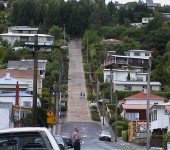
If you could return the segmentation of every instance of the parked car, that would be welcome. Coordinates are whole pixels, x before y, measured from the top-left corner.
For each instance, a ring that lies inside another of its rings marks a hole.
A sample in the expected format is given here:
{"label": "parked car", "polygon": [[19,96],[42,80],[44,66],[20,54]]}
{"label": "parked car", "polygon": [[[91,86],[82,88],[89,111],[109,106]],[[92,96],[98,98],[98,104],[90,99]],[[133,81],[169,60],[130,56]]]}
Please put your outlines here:
{"label": "parked car", "polygon": [[104,99],[99,99],[98,102],[99,104],[103,104],[103,102],[108,103],[110,103],[110,100],[106,98]]}
{"label": "parked car", "polygon": [[63,139],[60,135],[54,135],[55,138],[57,142],[61,149],[62,150],[68,150],[68,146],[67,145]]}
{"label": "parked car", "polygon": [[0,149],[9,150],[9,149],[20,150],[35,150],[33,149],[40,150],[61,150],[54,137],[48,129],[43,127],[22,127],[18,128],[12,128],[0,130]]}
{"label": "parked car", "polygon": [[111,135],[109,131],[101,131],[99,135],[99,140],[104,140],[111,141]]}
{"label": "parked car", "polygon": [[63,133],[61,136],[67,145],[69,147],[73,148],[73,141],[71,135],[66,133]]}

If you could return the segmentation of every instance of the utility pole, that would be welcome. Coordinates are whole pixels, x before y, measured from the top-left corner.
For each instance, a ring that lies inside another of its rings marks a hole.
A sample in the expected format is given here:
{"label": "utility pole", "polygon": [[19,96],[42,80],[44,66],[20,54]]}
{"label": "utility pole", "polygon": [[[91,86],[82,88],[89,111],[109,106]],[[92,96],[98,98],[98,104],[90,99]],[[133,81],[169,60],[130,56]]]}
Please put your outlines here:
{"label": "utility pole", "polygon": [[147,145],[147,150],[149,150],[150,144],[150,120],[149,116],[150,102],[150,79],[151,65],[151,58],[149,58],[148,73],[147,88],[147,108],[146,112],[147,116],[146,114],[147,122],[147,144],[146,147]]}
{"label": "utility pole", "polygon": [[99,99],[99,92],[98,79],[98,75],[96,78],[96,97],[97,95],[96,99],[97,97],[97,103]]}
{"label": "utility pole", "polygon": [[112,70],[112,66],[110,69],[110,100],[112,105],[113,97],[112,99],[113,91],[113,79]]}
{"label": "utility pole", "polygon": [[34,49],[33,53],[34,65],[34,71],[33,86],[33,101],[32,116],[32,126],[35,127],[37,126],[37,74],[38,70],[37,72],[38,68],[38,49],[39,51],[38,46],[38,35],[35,35]]}
{"label": "utility pole", "polygon": [[87,42],[86,40],[87,44],[87,64],[89,64],[89,49],[88,36],[88,31],[87,34]]}
{"label": "utility pole", "polygon": [[64,25],[64,47],[65,45],[65,23]]}
{"label": "utility pole", "polygon": [[104,107],[105,103],[104,94],[103,92],[103,125],[105,125],[105,120],[104,122],[105,116],[105,112]]}
{"label": "utility pole", "polygon": [[116,96],[115,109],[115,142],[117,142],[117,93],[116,91]]}

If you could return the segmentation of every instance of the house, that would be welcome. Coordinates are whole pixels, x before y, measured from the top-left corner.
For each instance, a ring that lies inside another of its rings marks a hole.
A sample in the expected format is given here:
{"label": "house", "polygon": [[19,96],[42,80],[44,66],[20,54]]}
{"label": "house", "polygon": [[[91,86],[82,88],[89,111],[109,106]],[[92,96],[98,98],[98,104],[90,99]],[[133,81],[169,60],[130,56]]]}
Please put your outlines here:
{"label": "house", "polygon": [[107,44],[119,44],[123,42],[117,39],[102,39],[104,40],[100,41],[100,43]]}
{"label": "house", "polygon": [[[114,52],[107,51],[107,55],[105,60],[104,61],[104,65],[106,69],[104,69],[104,81],[111,81],[112,78],[113,87],[113,90],[116,91],[116,90],[123,91],[125,90],[140,91],[144,88],[146,87],[147,83],[148,67],[150,63],[151,54],[152,52],[151,51],[143,50],[130,50],[126,52],[126,55],[115,55]],[[159,91],[160,89],[161,83],[159,82],[150,82],[151,88],[151,90],[154,90]]]}
{"label": "house", "polygon": [[[19,82],[20,87],[21,91],[30,91],[28,92],[33,93],[33,78],[34,70],[11,69],[0,69],[0,90],[4,91],[14,91],[17,81]],[[38,71],[37,80],[37,93],[40,94],[42,93],[42,75],[41,77]]]}
{"label": "house", "polygon": [[[23,59],[21,60],[9,60],[8,63],[7,69],[12,69],[27,70],[34,70],[34,60],[32,59]],[[40,75],[44,78],[45,78],[46,67],[47,61],[48,60],[38,59],[38,70],[40,71]]]}
{"label": "house", "polygon": [[[16,97],[16,92],[1,92],[0,95],[0,102],[9,102],[13,104],[13,105],[17,105],[16,104],[19,106],[28,107],[32,107],[33,105],[33,95],[30,94],[25,92],[19,91],[18,96],[19,96],[18,99],[18,104],[17,104],[16,100],[17,96]],[[41,102],[39,98],[37,96],[37,106],[40,107],[41,107]]]}
{"label": "house", "polygon": [[151,20],[155,19],[152,17],[143,17],[142,20],[142,24],[148,24]]}
{"label": "house", "polygon": [[[25,82],[23,82],[12,77],[11,77],[9,72],[5,72],[4,71],[5,75],[3,74],[4,76],[1,75],[0,78],[0,91],[2,92],[6,92],[15,91],[17,82],[18,82],[19,86],[19,90],[22,91],[27,91],[28,89],[29,88],[27,83]],[[1,71],[0,69],[0,73],[2,73]]]}
{"label": "house", "polygon": [[[146,120],[146,116],[147,102],[147,94],[146,89],[143,90],[135,94],[128,97],[124,98],[121,105],[122,109],[122,113],[121,114],[122,116],[130,121],[131,119],[132,121],[139,120]],[[166,100],[166,99],[162,97],[152,93],[148,94],[150,95],[150,107],[151,107],[155,104],[163,104]]]}
{"label": "house", "polygon": [[[37,34],[38,28],[33,28],[26,26],[16,26],[12,27],[9,27],[8,29],[8,33],[6,33],[0,34],[0,36],[1,36],[3,40],[5,40],[10,44],[15,45],[13,44],[17,41],[21,43],[26,43],[24,42],[32,44],[35,42],[35,35],[38,35],[38,44],[41,45],[52,45],[54,41],[54,36],[45,34]],[[42,50],[49,51],[52,49],[50,48],[42,48]]]}
{"label": "house", "polygon": [[12,27],[8,27],[8,33],[17,33],[24,34],[22,33],[29,34],[37,34],[38,32],[38,28],[34,28],[27,26],[10,26]]}
{"label": "house", "polygon": [[[134,91],[140,91],[145,87],[147,86],[147,73],[142,73],[136,69],[137,70],[128,70],[112,69],[112,76],[113,90],[116,91],[116,90],[121,91],[129,90]],[[150,88],[151,90],[160,91],[161,82],[150,82]],[[111,77],[110,76],[110,69],[104,69],[104,79],[105,83],[106,81],[110,82]]]}
{"label": "house", "polygon": [[151,131],[153,133],[159,131],[163,132],[161,131],[167,132],[165,131],[170,131],[170,102],[166,102],[168,103],[158,104],[156,104],[151,107],[150,110],[150,115]]}
{"label": "house", "polygon": [[104,65],[106,68],[111,66],[112,65],[118,65],[116,66],[122,70],[128,69],[129,67],[134,70],[138,70],[140,72],[147,72],[149,63],[149,59],[151,58],[151,53],[152,53],[151,51],[143,50],[130,50],[126,52],[126,55],[107,55],[107,57],[104,61]]}
{"label": "house", "polygon": [[14,124],[13,114],[13,110],[12,103],[10,102],[0,102],[0,119],[1,117],[0,129],[13,128]]}

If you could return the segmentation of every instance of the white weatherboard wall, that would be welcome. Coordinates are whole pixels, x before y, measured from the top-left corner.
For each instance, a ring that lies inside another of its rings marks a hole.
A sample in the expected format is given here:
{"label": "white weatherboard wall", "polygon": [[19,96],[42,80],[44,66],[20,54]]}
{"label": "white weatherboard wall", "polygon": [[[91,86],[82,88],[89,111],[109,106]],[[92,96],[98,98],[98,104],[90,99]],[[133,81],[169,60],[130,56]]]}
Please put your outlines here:
{"label": "white weatherboard wall", "polygon": [[9,109],[7,108],[8,109],[3,108],[5,109],[1,108],[0,111],[0,119],[1,117],[0,129],[3,129],[10,128],[10,122],[9,115],[10,117],[9,113]]}
{"label": "white weatherboard wall", "polygon": [[167,128],[169,124],[169,116],[167,115],[165,115],[165,113],[164,109],[160,108],[162,109],[157,109],[157,120],[152,121],[151,124],[151,131],[152,133],[154,129],[156,129]]}
{"label": "white weatherboard wall", "polygon": [[[140,100],[134,99],[136,100],[126,100],[125,104],[147,104],[147,100]],[[154,100],[150,99],[150,103],[151,105],[155,103],[162,104],[163,104],[163,100]]]}

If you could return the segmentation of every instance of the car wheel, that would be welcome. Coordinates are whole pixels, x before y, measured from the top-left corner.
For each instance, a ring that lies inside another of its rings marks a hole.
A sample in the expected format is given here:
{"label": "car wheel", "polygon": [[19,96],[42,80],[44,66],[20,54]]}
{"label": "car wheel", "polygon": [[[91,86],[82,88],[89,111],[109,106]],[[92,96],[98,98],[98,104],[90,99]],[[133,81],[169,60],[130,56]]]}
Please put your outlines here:
{"label": "car wheel", "polygon": [[109,142],[111,142],[111,139],[108,139]]}

